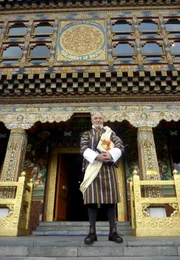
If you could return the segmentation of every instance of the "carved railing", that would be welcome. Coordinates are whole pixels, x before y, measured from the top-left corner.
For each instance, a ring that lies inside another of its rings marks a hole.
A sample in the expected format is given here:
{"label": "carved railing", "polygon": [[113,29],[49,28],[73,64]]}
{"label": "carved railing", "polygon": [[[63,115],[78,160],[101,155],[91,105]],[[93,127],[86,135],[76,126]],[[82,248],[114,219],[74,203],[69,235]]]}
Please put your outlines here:
{"label": "carved railing", "polygon": [[[0,236],[17,236],[26,235],[30,234],[29,224],[31,204],[32,198],[33,185],[32,180],[27,185],[25,178],[25,172],[23,172],[19,178],[18,182],[0,182],[0,193],[1,191],[0,200],[0,210],[2,211],[5,209],[9,211],[7,215],[0,218]],[[11,198],[7,198],[6,194],[11,194]]]}
{"label": "carved railing", "polygon": [[[138,236],[180,236],[180,176],[175,169],[173,172],[173,180],[165,180],[163,181],[159,180],[155,181],[141,181],[136,170],[133,172],[133,176],[130,182],[131,209],[131,216],[132,234]],[[164,186],[173,186],[174,190],[174,195],[167,197],[168,196],[162,197],[143,197],[143,190],[146,186],[148,187],[156,187],[158,186],[162,188]],[[168,215],[162,216],[152,216],[148,213],[147,209],[153,207],[161,209],[165,209],[165,205],[169,205],[172,209],[172,213]]]}

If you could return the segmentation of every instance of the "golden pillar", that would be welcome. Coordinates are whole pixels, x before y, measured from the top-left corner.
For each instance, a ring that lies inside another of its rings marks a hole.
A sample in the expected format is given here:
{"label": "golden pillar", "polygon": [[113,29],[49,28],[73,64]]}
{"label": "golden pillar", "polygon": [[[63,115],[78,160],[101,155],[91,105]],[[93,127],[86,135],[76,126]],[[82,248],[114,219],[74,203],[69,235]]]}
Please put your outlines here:
{"label": "golden pillar", "polygon": [[16,128],[12,129],[10,135],[7,148],[3,166],[1,178],[1,181],[7,182],[8,181],[17,181],[20,175],[23,170],[24,163],[26,150],[27,142],[27,135],[25,130]]}
{"label": "golden pillar", "polygon": [[154,139],[152,128],[148,126],[142,126],[138,128],[138,135],[137,139],[138,143],[139,161],[140,175],[141,179],[147,180],[146,179],[152,180],[159,179],[160,179],[160,175],[159,170],[157,157]]}
{"label": "golden pillar", "polygon": [[[149,180],[151,181],[156,180],[160,180],[160,176],[158,163],[155,145],[153,133],[152,128],[148,126],[142,126],[138,128],[138,139],[137,137],[138,142],[139,162],[140,174],[140,178],[143,180]],[[156,187],[148,186],[142,190],[145,196],[152,197],[161,197],[162,195],[162,191],[160,186],[154,186]]]}
{"label": "golden pillar", "polygon": [[126,192],[126,188],[125,181],[126,183],[126,178],[124,170],[123,162],[122,158],[122,156],[120,160],[119,167],[117,169],[118,182],[120,193],[121,200],[117,205],[118,221],[127,221],[127,209]]}

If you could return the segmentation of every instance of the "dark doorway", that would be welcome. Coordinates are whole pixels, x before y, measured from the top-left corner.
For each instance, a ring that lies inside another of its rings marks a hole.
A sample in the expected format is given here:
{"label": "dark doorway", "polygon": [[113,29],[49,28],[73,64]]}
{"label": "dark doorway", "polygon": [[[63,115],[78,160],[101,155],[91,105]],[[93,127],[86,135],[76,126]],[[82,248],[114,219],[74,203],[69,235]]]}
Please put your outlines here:
{"label": "dark doorway", "polygon": [[[83,198],[82,194],[79,189],[81,183],[83,179],[84,175],[82,172],[82,156],[79,154],[66,154],[66,157],[68,161],[68,193],[67,214],[67,221],[88,221],[87,206],[83,204]],[[107,217],[105,208],[101,207],[98,211],[97,221],[107,221]]]}
{"label": "dark doorway", "polygon": [[172,155],[172,159],[173,167],[172,168],[177,170],[179,173],[180,175],[180,146],[178,147],[176,147],[176,148],[172,150],[171,155]]}
{"label": "dark doorway", "polygon": [[81,183],[83,179],[82,166],[82,156],[79,154],[66,154],[66,155],[68,162],[68,193],[67,214],[67,220],[70,221],[87,221],[88,219],[87,212],[86,208],[83,203],[83,198],[82,194],[79,189]]}
{"label": "dark doorway", "polygon": [[57,173],[57,178],[56,197],[56,201],[55,205],[56,205],[55,215],[54,219],[58,221],[65,221],[67,216],[67,208],[68,190],[68,162],[65,154],[59,154],[58,158]]}

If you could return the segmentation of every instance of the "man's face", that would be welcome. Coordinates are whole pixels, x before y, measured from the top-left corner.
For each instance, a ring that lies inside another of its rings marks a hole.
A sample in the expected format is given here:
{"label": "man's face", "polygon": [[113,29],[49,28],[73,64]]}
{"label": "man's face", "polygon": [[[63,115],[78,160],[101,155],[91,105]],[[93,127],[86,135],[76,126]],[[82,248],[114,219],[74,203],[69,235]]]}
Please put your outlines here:
{"label": "man's face", "polygon": [[102,117],[101,113],[97,113],[93,115],[91,121],[95,128],[100,129],[103,125],[103,121],[104,123],[103,119],[103,115]]}

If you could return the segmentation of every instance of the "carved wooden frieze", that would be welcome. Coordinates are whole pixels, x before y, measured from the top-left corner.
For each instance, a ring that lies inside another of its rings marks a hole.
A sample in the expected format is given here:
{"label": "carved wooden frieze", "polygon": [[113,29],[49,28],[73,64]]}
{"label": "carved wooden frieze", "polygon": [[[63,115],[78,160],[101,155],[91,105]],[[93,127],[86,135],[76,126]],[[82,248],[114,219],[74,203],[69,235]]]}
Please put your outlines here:
{"label": "carved wooden frieze", "polygon": [[139,104],[127,103],[122,103],[118,105],[113,103],[98,103],[98,105],[94,103],[89,104],[87,103],[82,103],[80,104],[56,104],[40,105],[36,104],[32,105],[24,105],[0,106],[0,121],[3,122],[8,129],[18,128],[27,129],[31,128],[35,123],[39,121],[43,123],[48,122],[64,122],[71,118],[74,113],[90,113],[94,111],[100,111],[103,113],[105,122],[109,121],[112,122],[121,122],[125,120],[132,124],[135,127],[145,126],[156,127],[161,120],[171,121],[172,120],[176,122],[180,120],[180,105],[172,103],[164,104],[153,104],[143,103]]}

